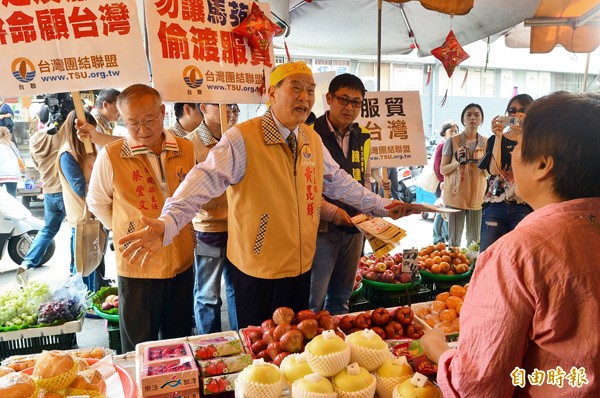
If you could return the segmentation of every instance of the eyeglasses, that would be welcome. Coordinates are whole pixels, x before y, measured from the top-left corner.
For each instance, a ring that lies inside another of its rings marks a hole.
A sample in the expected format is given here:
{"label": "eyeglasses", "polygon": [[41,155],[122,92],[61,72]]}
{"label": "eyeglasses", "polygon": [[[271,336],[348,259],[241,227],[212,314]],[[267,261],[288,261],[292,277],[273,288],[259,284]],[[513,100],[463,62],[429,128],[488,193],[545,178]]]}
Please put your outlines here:
{"label": "eyeglasses", "polygon": [[507,111],[508,114],[525,113],[527,112],[527,109],[525,108],[520,108],[518,109],[514,107],[509,107]]}
{"label": "eyeglasses", "polygon": [[155,123],[160,119],[160,116],[158,116],[154,118],[149,118],[144,120],[140,122],[130,122],[128,121],[123,123],[127,126],[126,127],[135,131],[139,130],[139,129],[143,124],[145,127],[149,127]]}
{"label": "eyeglasses", "polygon": [[357,100],[359,99],[351,100],[350,98],[344,97],[340,97],[334,94],[331,95],[337,100],[340,105],[345,107],[349,104],[351,104],[353,108],[357,108],[355,109],[361,108],[363,100]]}
{"label": "eyeglasses", "polygon": [[[228,112],[230,112],[234,114],[238,114],[240,113],[240,109],[237,104],[228,104],[226,105],[225,105]],[[206,104],[208,105],[219,106],[219,104],[217,103],[209,103],[211,104]]]}

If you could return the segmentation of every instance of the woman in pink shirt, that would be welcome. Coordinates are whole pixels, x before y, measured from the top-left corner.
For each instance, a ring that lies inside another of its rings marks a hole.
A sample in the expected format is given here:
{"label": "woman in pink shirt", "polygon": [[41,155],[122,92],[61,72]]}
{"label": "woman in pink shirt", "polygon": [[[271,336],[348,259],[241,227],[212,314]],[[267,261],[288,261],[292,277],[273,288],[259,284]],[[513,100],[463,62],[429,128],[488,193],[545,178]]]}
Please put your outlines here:
{"label": "woman in pink shirt", "polygon": [[421,341],[428,356],[438,363],[438,382],[446,397],[600,397],[600,381],[595,379],[600,373],[600,270],[593,254],[600,252],[600,109],[600,96],[561,92],[544,97],[534,102],[525,117],[523,131],[513,152],[512,164],[517,192],[534,210],[514,229],[481,254],[462,308],[460,320],[461,331],[458,349],[450,349],[438,331],[427,332]]}

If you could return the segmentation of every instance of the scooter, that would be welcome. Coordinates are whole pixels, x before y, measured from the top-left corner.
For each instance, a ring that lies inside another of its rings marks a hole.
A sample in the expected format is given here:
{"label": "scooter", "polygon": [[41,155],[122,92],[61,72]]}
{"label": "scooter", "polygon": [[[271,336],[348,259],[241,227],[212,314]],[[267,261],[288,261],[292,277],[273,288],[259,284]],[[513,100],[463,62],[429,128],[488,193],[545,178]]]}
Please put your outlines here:
{"label": "scooter", "polygon": [[406,203],[413,203],[416,197],[416,182],[413,176],[413,171],[408,167],[399,167],[398,170],[398,195],[400,200]]}
{"label": "scooter", "polygon": [[[45,225],[44,221],[40,220],[32,215],[30,211],[17,199],[7,193],[4,187],[0,187],[0,260],[3,257],[6,250],[13,261],[20,265],[23,261],[38,231]],[[53,255],[55,251],[55,243],[53,239],[39,265],[41,265],[47,262]]]}

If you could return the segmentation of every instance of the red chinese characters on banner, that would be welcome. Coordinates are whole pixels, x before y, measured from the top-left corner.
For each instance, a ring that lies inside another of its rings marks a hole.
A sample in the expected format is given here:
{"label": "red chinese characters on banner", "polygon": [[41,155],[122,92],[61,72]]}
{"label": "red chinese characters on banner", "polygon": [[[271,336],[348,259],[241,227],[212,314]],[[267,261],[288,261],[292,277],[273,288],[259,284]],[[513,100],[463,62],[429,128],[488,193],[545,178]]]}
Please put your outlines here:
{"label": "red chinese characters on banner", "polygon": [[316,166],[307,166],[304,173],[306,184],[306,207],[307,215],[311,217],[315,217],[315,199],[320,197],[321,193],[318,192],[318,187],[316,179]]}
{"label": "red chinese characters on banner", "polygon": [[[204,2],[199,0],[195,1],[158,0],[154,4],[156,8],[156,12],[161,18],[157,35],[161,48],[162,57],[166,59],[193,59],[197,61],[221,63],[235,65],[259,65],[263,64],[268,67],[273,66],[273,62],[268,51],[250,46],[249,56],[243,36],[227,30],[219,29],[228,25],[236,27],[243,23],[248,15],[248,4],[239,1],[211,0],[206,0],[206,10],[204,6]],[[205,25],[193,25],[187,29],[182,26],[181,20],[201,23]],[[214,26],[206,26],[207,23]]]}
{"label": "red chinese characters on banner", "polygon": [[[4,20],[0,18],[0,45],[8,45],[10,40],[10,44],[25,43],[31,43],[38,40],[49,41],[73,38],[78,39],[88,37],[100,37],[99,23],[102,29],[102,36],[119,35],[127,35],[131,30],[129,9],[123,2],[104,3],[95,10],[85,7],[76,6],[71,9],[66,9],[61,7],[42,9],[31,11],[26,9],[14,11]],[[51,3],[51,0],[2,0],[2,6],[24,6]],[[60,3],[60,0],[53,0],[52,3]]]}

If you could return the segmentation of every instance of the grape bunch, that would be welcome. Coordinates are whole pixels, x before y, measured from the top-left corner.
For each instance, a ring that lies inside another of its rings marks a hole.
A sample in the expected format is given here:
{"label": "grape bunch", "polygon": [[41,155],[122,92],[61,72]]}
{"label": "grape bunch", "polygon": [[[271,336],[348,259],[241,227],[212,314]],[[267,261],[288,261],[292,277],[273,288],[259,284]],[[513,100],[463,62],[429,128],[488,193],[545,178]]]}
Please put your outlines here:
{"label": "grape bunch", "polygon": [[38,322],[40,323],[49,324],[59,320],[62,321],[70,321],[76,318],[79,313],[78,309],[74,316],[71,308],[76,306],[75,300],[70,299],[68,300],[63,299],[59,300],[54,300],[43,303],[39,306],[38,313]]}
{"label": "grape bunch", "polygon": [[0,327],[8,327],[34,325],[37,323],[37,309],[42,302],[47,301],[50,297],[49,287],[47,283],[38,281],[32,281],[23,289],[16,288],[3,291],[0,295]]}

